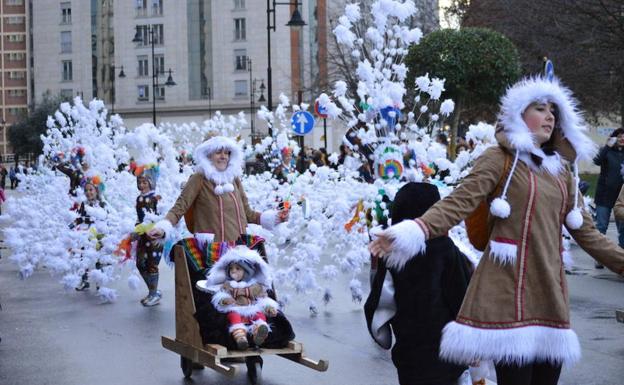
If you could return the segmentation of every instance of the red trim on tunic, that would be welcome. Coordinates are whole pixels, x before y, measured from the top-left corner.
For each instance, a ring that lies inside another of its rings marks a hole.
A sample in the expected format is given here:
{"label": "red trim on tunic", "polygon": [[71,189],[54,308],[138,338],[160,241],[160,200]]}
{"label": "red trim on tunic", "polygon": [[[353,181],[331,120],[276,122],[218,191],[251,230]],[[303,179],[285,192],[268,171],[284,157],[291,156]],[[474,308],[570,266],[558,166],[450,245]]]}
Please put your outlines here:
{"label": "red trim on tunic", "polygon": [[237,214],[237,218],[239,226],[240,233],[242,234],[244,233],[241,220],[240,209],[235,195],[233,192],[229,192],[230,195],[234,201]]}
{"label": "red trim on tunic", "polygon": [[220,221],[222,238],[221,241],[224,242],[225,240],[224,219],[224,215],[223,204],[221,195],[218,195],[219,204],[220,214]]}
{"label": "red trim on tunic", "polygon": [[560,178],[556,178],[559,187],[562,194],[562,203],[560,213],[559,229],[559,233],[560,265],[560,288],[563,296],[567,299],[567,294],[563,284],[565,271],[564,272],[563,249],[562,230],[562,225],[564,222],[565,214],[567,206],[567,186]]}
{"label": "red trim on tunic", "polygon": [[428,227],[426,223],[419,218],[414,219],[414,221],[418,224],[425,235],[425,239],[428,240],[430,236],[430,232]]}
{"label": "red trim on tunic", "polygon": [[[559,321],[535,318],[523,320],[521,323],[516,326],[510,326],[513,324],[520,323],[516,321],[502,322],[488,322],[473,320],[463,317],[458,317],[455,322],[467,326],[481,329],[490,330],[516,329],[518,328],[534,326],[539,326],[563,329],[570,329],[570,323],[568,322]],[[511,325],[509,326],[488,327],[484,325]],[[477,324],[482,324],[481,326]]]}
{"label": "red trim on tunic", "polygon": [[524,319],[524,287],[526,272],[526,260],[528,253],[531,220],[535,206],[537,191],[537,181],[535,176],[531,170],[528,170],[529,180],[529,197],[527,201],[527,205],[525,211],[525,218],[523,222],[523,228],[521,240],[521,251],[518,266],[518,281],[516,287],[516,319],[520,321]]}
{"label": "red trim on tunic", "polygon": [[512,239],[499,237],[496,237],[492,240],[495,242],[500,243],[504,243],[513,245],[517,245],[518,242],[516,240]]}

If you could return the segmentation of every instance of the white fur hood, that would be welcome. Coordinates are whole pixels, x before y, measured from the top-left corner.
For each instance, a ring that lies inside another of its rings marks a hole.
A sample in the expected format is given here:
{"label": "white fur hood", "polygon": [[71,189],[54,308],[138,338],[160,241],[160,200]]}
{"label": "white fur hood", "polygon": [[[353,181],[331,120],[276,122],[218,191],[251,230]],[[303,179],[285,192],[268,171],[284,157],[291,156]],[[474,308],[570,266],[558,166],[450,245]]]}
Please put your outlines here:
{"label": "white fur hood", "polygon": [[249,249],[245,246],[237,246],[226,251],[211,268],[207,276],[207,285],[210,286],[223,284],[227,279],[226,269],[230,263],[242,260],[246,260],[252,263],[255,269],[255,274],[248,280],[256,282],[270,289],[272,282],[272,274],[269,266],[259,254],[254,250]]}
{"label": "white fur hood", "polygon": [[[193,155],[196,163],[196,171],[203,173],[204,177],[218,185],[232,184],[236,178],[240,178],[242,174],[243,158],[243,154],[241,149],[237,143],[233,140],[224,136],[214,136],[197,147]],[[228,166],[225,171],[218,171],[213,165],[209,158],[209,155],[224,148],[230,151],[230,156]]]}
{"label": "white fur hood", "polygon": [[533,154],[545,160],[545,154],[534,145],[532,134],[522,118],[522,114],[529,105],[535,102],[550,102],[556,105],[558,109],[558,119],[557,126],[562,129],[554,132],[555,138],[555,149],[558,155],[572,163],[581,160],[591,161],[597,150],[595,143],[586,135],[587,128],[584,120],[577,108],[577,102],[568,88],[562,85],[557,78],[551,81],[538,77],[532,77],[523,79],[507,89],[506,93],[502,99],[498,120],[497,139],[502,146],[528,155]]}

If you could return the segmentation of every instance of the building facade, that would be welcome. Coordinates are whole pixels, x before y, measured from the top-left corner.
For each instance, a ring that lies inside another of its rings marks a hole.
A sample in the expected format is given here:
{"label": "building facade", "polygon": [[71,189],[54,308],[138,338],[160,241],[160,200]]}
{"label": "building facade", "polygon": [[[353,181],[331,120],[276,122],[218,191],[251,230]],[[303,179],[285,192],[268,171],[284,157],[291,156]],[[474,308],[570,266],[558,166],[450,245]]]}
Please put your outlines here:
{"label": "building facade", "polygon": [[28,70],[29,56],[29,41],[27,32],[29,23],[26,0],[1,0],[0,11],[0,34],[1,38],[0,47],[0,68],[2,75],[0,82],[1,99],[0,104],[0,158],[2,162],[9,162],[13,160],[10,156],[11,151],[7,136],[7,127],[17,121],[21,115],[27,114],[29,102],[29,94],[28,90],[30,78],[30,74]]}
{"label": "building facade", "polygon": [[[268,97],[267,3],[255,0],[38,0],[32,2],[34,74],[34,98],[39,102],[47,95],[82,96],[85,101],[95,97],[104,100],[110,110],[120,114],[129,128],[151,120],[155,109],[157,122],[187,123],[193,121],[200,122],[209,118],[218,110],[225,114],[233,114],[243,110],[247,115],[249,134],[253,128],[256,134],[267,133],[266,125],[255,118],[255,113],[262,103],[259,99]],[[277,105],[282,92],[294,102],[313,102],[325,67],[319,63],[325,56],[326,24],[317,21],[319,15],[325,18],[326,0],[305,0],[298,7],[307,25],[296,31],[286,26],[294,9],[292,5],[275,6],[275,30],[270,31],[273,105]],[[176,85],[166,86],[168,78]]]}

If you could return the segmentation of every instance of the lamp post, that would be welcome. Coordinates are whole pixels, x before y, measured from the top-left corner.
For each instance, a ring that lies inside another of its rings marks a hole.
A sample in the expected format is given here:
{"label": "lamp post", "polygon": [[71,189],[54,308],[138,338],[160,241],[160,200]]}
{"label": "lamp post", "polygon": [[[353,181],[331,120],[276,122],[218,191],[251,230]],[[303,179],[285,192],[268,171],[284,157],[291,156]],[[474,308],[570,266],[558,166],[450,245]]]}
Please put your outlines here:
{"label": "lamp post", "polygon": [[120,71],[118,75],[118,78],[125,78],[126,76],[124,72],[123,66],[118,67],[113,65],[110,66],[111,74],[111,86],[112,84],[111,91],[111,114],[114,114],[114,108],[116,95],[115,82],[115,71],[116,69],[120,69]]}
{"label": "lamp post", "polygon": [[[293,2],[278,2],[275,0],[267,0],[267,53],[268,57],[267,64],[268,62],[267,71],[267,83],[268,87],[267,91],[268,99],[268,108],[271,112],[273,108],[272,101],[272,80],[271,57],[271,47],[270,34],[271,30],[276,31],[276,5],[294,5],[295,7],[290,20],[286,25],[290,27],[301,27],[306,25],[302,18],[298,9],[299,1],[297,0]],[[269,125],[269,136],[272,136],[272,129]],[[271,21],[271,13],[272,15],[272,24]]]}
{"label": "lamp post", "polygon": [[[255,96],[257,92],[256,85],[257,79],[253,78],[252,61],[250,58],[247,58],[247,68],[249,73],[250,93],[250,105],[251,133],[252,139],[255,135],[255,123],[254,119],[255,101]],[[264,90],[265,88],[263,79],[262,78],[260,88],[260,96],[257,102],[263,102],[267,100],[264,97]]]}
{"label": "lamp post", "polygon": [[[158,69],[155,63],[155,56],[154,52],[155,40],[154,38],[155,32],[153,25],[143,25],[142,27],[146,30],[149,36],[149,44],[151,45],[152,61],[152,117],[153,125],[156,126],[156,87],[159,86],[158,81],[158,76],[162,73],[159,73]],[[132,42],[137,43],[144,43],[142,34],[139,26],[136,26],[136,32]],[[176,85],[172,78],[172,71],[170,67],[168,71],[168,77],[164,85],[168,87],[171,87]]]}

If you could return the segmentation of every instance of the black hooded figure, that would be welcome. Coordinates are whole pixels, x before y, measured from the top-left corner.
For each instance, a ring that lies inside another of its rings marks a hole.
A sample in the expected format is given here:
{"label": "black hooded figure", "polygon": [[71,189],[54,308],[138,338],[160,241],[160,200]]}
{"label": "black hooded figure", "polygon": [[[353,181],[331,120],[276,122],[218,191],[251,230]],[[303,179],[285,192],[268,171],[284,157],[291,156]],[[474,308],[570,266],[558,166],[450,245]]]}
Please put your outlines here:
{"label": "black hooded figure", "polygon": [[[365,304],[365,312],[369,330],[376,342],[388,350],[391,345],[390,325],[396,341],[392,349],[392,361],[397,369],[400,385],[415,385],[419,384],[438,385],[456,384],[458,378],[467,367],[441,361],[439,357],[439,348],[442,329],[449,322],[454,320],[461,306],[470,278],[472,266],[469,260],[459,250],[447,235],[426,241],[426,253],[410,259],[401,271],[387,270],[389,277],[386,276],[386,268],[382,258],[371,285],[371,292]],[[391,207],[391,216],[393,224],[419,217],[441,198],[437,188],[433,184],[412,182],[405,185],[399,190]]]}

